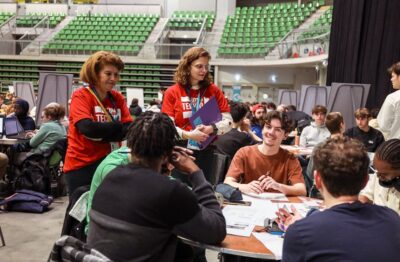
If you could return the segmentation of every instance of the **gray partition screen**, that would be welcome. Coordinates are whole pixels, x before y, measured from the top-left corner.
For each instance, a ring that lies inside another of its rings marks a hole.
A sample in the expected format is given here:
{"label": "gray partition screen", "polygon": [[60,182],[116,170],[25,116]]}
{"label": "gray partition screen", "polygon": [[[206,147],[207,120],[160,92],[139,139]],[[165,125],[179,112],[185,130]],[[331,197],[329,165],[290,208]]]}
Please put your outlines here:
{"label": "gray partition screen", "polygon": [[332,85],[328,103],[328,112],[333,112],[337,111],[342,113],[345,122],[346,128],[350,128],[356,125],[354,115],[354,111],[357,109],[365,106],[369,91],[370,87],[370,84],[360,84],[338,83],[332,83]]}
{"label": "gray partition screen", "polygon": [[295,105],[296,107],[298,106],[299,96],[299,91],[294,90],[290,89],[279,89],[278,98],[278,105],[282,104],[287,105]]}
{"label": "gray partition screen", "polygon": [[25,100],[29,103],[29,111],[34,107],[36,106],[36,98],[35,96],[32,82],[24,81],[13,81],[13,85],[15,94],[16,96]]}
{"label": "gray partition screen", "polygon": [[328,100],[331,88],[330,86],[305,85],[302,85],[300,95],[299,109],[298,110],[302,111],[310,115],[312,115],[312,108],[316,105],[322,105],[326,107],[328,106]]}
{"label": "gray partition screen", "polygon": [[56,102],[64,106],[66,110],[66,115],[69,115],[68,101],[71,96],[73,75],[71,74],[58,74],[54,73],[40,72],[39,85],[36,113],[36,124],[38,127],[41,123],[41,119],[40,117],[43,109],[46,105],[52,102]]}

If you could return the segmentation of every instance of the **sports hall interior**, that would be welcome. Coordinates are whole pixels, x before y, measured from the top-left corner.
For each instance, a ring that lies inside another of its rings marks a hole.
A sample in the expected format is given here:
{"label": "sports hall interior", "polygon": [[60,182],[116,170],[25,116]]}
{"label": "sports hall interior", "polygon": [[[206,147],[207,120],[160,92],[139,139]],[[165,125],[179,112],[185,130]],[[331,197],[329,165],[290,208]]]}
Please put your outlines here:
{"label": "sports hall interior", "polygon": [[[196,1],[174,0],[1,0],[0,5],[0,93],[4,95],[12,90],[15,82],[28,82],[37,94],[40,84],[40,75],[44,73],[67,74],[72,76],[72,90],[83,85],[78,76],[81,66],[92,53],[101,50],[111,51],[119,55],[125,63],[117,88],[127,99],[128,106],[132,97],[138,97],[140,106],[147,107],[153,100],[161,98],[161,92],[174,84],[173,75],[180,58],[192,46],[202,46],[211,53],[210,65],[214,83],[221,88],[228,99],[244,102],[267,102],[272,101],[276,104],[296,104],[301,111],[307,104],[307,97],[302,97],[301,91],[308,87],[327,87],[336,83],[369,84],[369,95],[363,99],[364,106],[369,108],[380,107],[386,97],[392,90],[386,69],[400,58],[399,36],[396,25],[400,24],[400,16],[394,11],[400,9],[400,1],[390,0],[371,1],[319,0],[209,0]],[[13,213],[0,212],[0,224],[6,245],[0,248],[0,261],[46,261],[55,240],[59,238],[69,197],[60,197],[54,200],[51,210],[43,214]],[[207,251],[208,261],[217,261],[217,253]],[[352,107],[344,109],[353,114]]]}

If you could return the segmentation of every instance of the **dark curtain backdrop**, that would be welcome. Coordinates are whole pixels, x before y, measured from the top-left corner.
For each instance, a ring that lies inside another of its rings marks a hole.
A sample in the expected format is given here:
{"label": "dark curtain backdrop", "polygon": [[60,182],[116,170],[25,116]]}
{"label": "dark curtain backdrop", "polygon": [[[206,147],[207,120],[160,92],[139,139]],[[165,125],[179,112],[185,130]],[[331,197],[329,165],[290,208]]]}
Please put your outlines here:
{"label": "dark curtain backdrop", "polygon": [[327,85],[331,85],[332,82],[351,83],[360,83],[371,84],[371,88],[369,94],[366,106],[369,108],[380,107],[388,94],[394,91],[391,86],[390,77],[387,70],[392,64],[400,60],[400,0],[334,0],[333,16],[330,41],[327,80]]}

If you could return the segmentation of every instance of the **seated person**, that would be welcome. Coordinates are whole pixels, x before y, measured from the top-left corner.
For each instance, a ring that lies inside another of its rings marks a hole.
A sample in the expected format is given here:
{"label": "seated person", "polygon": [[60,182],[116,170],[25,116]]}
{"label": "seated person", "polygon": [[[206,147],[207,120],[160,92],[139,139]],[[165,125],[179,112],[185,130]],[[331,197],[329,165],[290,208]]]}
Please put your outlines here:
{"label": "seated person", "polygon": [[111,152],[99,165],[96,170],[91,182],[89,194],[87,202],[87,211],[86,220],[87,224],[85,229],[85,233],[88,234],[88,227],[90,220],[89,213],[92,205],[93,197],[99,186],[107,175],[118,166],[126,165],[130,162],[131,156],[127,147],[124,146],[120,148]]}
{"label": "seated person", "polygon": [[35,130],[36,128],[35,123],[32,117],[28,116],[29,107],[29,103],[23,99],[19,98],[18,97],[15,101],[14,106],[14,114],[17,118],[21,125],[25,131],[31,130]]}
{"label": "seated person", "polygon": [[[364,147],[359,141],[348,138],[335,138],[318,145],[313,156],[316,169],[315,173],[315,183],[323,196],[326,209],[322,211],[309,212],[308,216],[295,222],[288,227],[284,238],[282,262],[297,261],[398,261],[400,241],[400,220],[398,214],[386,207],[362,203],[358,201],[358,194],[368,181],[369,157]],[[280,208],[278,215],[281,221],[293,221],[295,217]],[[291,210],[296,211],[293,205]]]}
{"label": "seated person", "polygon": [[232,159],[235,154],[241,147],[254,144],[259,141],[263,141],[259,137],[252,132],[249,125],[249,122],[245,122],[246,115],[249,110],[245,104],[241,103],[232,102],[230,104],[231,114],[233,121],[232,125],[232,129],[228,132],[222,135],[218,136],[217,140],[213,143],[216,147],[216,151],[222,154],[228,155]]}
{"label": "seated person", "polygon": [[265,116],[265,109],[263,105],[261,104],[255,104],[257,105],[253,105],[251,109],[252,110],[251,121],[251,131],[255,133],[261,140],[262,138],[262,132],[263,124],[263,120]]}
{"label": "seated person", "polygon": [[356,110],[354,114],[356,121],[357,126],[351,128],[347,130],[344,134],[346,136],[357,139],[363,143],[366,148],[368,152],[375,152],[379,145],[384,142],[384,137],[382,133],[378,130],[374,128],[369,126],[370,113],[367,108],[361,108]]}
{"label": "seated person", "polygon": [[[328,129],[330,133],[330,138],[343,137],[343,134],[345,129],[345,125],[343,117],[340,112],[332,112],[327,115],[325,124]],[[310,189],[309,196],[312,197],[320,197],[315,187],[314,182],[314,168],[313,158],[311,157],[306,170],[306,184],[308,189]],[[314,154],[315,150],[313,150],[312,155]]]}
{"label": "seated person", "polygon": [[327,112],[327,108],[321,105],[316,105],[312,110],[312,117],[314,121],[308,126],[303,129],[300,136],[300,146],[305,147],[312,147],[325,140],[330,136],[329,130],[325,127],[325,119]]}
{"label": "seated person", "polygon": [[266,116],[263,131],[263,143],[258,145],[247,146],[238,150],[231,163],[224,182],[236,188],[245,193],[263,193],[264,191],[273,192],[280,192],[289,195],[302,196],[306,195],[306,189],[300,164],[295,155],[280,147],[282,141],[291,132],[292,122],[288,120],[286,113],[275,111],[270,111]]}
{"label": "seated person", "polygon": [[31,148],[31,153],[39,153],[44,152],[49,149],[59,140],[66,137],[66,131],[65,127],[61,124],[61,120],[65,117],[65,108],[61,105],[57,103],[50,103],[43,109],[41,117],[42,117],[42,123],[38,131],[30,132],[27,133],[27,137],[30,137],[29,144]]}
{"label": "seated person", "polygon": [[391,139],[381,144],[375,153],[374,160],[373,160],[376,173],[371,175],[367,185],[361,192],[359,198],[363,203],[373,203],[379,205],[388,207],[394,210],[400,215],[400,143],[400,139]]}
{"label": "seated person", "polygon": [[[218,244],[224,240],[226,233],[226,226],[224,218],[211,186],[206,180],[202,172],[187,153],[182,150],[177,151],[173,149],[178,137],[173,121],[166,114],[146,112],[137,118],[130,128],[127,138],[128,146],[131,150],[131,163],[117,168],[110,172],[98,188],[93,198],[87,242],[90,247],[98,250],[114,261],[173,261],[176,255],[177,235],[207,244]],[[161,174],[162,166],[169,163],[188,175],[190,181],[193,186],[193,191],[177,180],[172,180]]]}

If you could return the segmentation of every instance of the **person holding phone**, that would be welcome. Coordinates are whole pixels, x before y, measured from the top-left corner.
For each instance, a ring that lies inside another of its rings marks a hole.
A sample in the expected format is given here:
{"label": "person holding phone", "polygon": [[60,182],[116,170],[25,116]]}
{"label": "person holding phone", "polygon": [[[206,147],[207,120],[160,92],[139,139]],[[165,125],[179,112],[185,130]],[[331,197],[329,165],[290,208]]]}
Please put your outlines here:
{"label": "person holding phone", "polygon": [[68,140],[68,145],[64,168],[69,194],[72,195],[73,191],[80,186],[86,185],[90,185],[92,178],[97,167],[104,157],[114,150],[120,147],[120,143],[124,138],[132,119],[124,98],[122,94],[113,89],[116,84],[119,80],[120,72],[124,69],[124,64],[118,56],[110,52],[100,51],[91,55],[83,65],[80,73],[80,77],[83,82],[88,83],[88,86],[81,87],[73,93],[70,108]]}
{"label": "person holding phone", "polygon": [[[207,182],[201,169],[194,163],[193,159],[184,148],[180,149],[174,148],[178,135],[172,120],[167,115],[150,111],[142,114],[137,118],[128,132],[127,143],[131,151],[131,159],[130,164],[116,168],[108,174],[98,188],[93,198],[87,242],[89,246],[98,250],[114,261],[173,261],[182,254],[176,251],[178,243],[177,235],[206,244],[218,244],[224,240],[226,233],[226,223],[211,185]],[[171,164],[187,176],[193,186],[192,191],[178,180],[169,179],[162,171],[163,167]]]}

